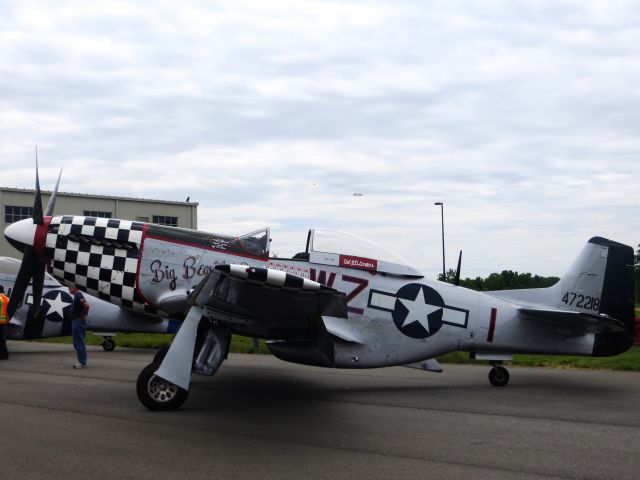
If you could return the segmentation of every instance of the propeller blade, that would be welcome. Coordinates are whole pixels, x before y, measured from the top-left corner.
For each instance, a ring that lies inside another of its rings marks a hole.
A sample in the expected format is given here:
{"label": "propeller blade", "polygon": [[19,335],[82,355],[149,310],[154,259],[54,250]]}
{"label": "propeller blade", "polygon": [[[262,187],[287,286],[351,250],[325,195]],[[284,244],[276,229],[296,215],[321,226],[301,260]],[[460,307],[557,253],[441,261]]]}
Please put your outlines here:
{"label": "propeller blade", "polygon": [[33,317],[35,318],[39,313],[41,307],[41,303],[43,290],[44,278],[46,264],[38,260],[37,261],[32,272],[33,284],[32,288],[33,302]]}
{"label": "propeller blade", "polygon": [[457,268],[454,280],[454,285],[459,286],[460,281],[461,265],[462,253],[462,249],[459,254]]}
{"label": "propeller blade", "polygon": [[36,187],[34,204],[33,215],[33,220],[35,224],[39,225],[43,225],[44,223],[41,195],[39,180],[38,168],[37,157],[37,148],[36,150]]}
{"label": "propeller blade", "polygon": [[57,194],[60,181],[62,172],[62,169],[61,169],[54,189],[47,205],[44,215],[47,216],[52,216],[54,211]]}
{"label": "propeller blade", "polygon": [[13,315],[21,303],[33,274],[38,268],[39,261],[35,250],[30,246],[26,246],[24,252],[22,263],[14,284],[7,308],[7,318],[11,319]]}
{"label": "propeller blade", "polygon": [[[15,282],[7,308],[7,316],[10,320],[20,305],[25,294],[30,281],[33,280],[32,292],[33,296],[34,316],[39,312],[43,289],[45,270],[46,266],[44,262],[40,260],[34,247],[30,245],[25,245],[22,263]],[[44,225],[44,220],[41,197],[37,158],[37,146],[36,148],[36,185],[33,216],[33,221],[35,225]],[[58,185],[57,183],[47,208],[48,213],[53,211]],[[58,184],[60,179],[59,175]]]}

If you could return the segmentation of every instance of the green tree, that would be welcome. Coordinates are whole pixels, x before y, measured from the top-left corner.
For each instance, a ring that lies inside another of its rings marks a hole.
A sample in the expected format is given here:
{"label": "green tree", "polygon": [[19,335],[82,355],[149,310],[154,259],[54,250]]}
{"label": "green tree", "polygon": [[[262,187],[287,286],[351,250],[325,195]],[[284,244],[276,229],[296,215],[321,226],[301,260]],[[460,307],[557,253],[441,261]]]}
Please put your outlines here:
{"label": "green tree", "polygon": [[500,274],[496,273],[492,273],[486,278],[483,285],[485,290],[503,290],[507,288],[505,282],[505,277]]}
{"label": "green tree", "polygon": [[444,279],[442,274],[438,274],[437,279],[440,281],[444,281],[444,282],[453,284],[455,279],[456,274],[456,270],[450,269],[446,272]]}
{"label": "green tree", "polygon": [[[460,279],[460,286],[478,291],[488,291],[510,289],[535,288],[545,288],[553,285],[559,281],[559,278],[554,276],[549,277],[545,277],[528,273],[521,274],[510,270],[504,270],[500,273],[493,273],[485,278],[480,277]],[[444,281],[450,283],[454,282],[456,272],[450,268],[445,277]],[[444,280],[442,274],[438,274],[438,280]],[[640,265],[637,273],[640,273]]]}
{"label": "green tree", "polygon": [[478,275],[475,279],[467,278],[461,280],[460,285],[466,288],[479,291],[485,290],[484,285],[484,279]]}

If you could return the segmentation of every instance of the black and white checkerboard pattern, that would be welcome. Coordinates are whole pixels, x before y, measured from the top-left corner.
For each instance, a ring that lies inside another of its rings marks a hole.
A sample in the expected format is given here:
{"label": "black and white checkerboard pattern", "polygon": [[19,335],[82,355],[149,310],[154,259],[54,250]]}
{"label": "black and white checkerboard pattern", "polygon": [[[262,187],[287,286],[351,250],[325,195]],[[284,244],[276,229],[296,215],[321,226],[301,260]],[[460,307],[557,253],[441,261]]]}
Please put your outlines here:
{"label": "black and white checkerboard pattern", "polygon": [[[67,285],[74,285],[90,294],[124,307],[149,313],[157,313],[154,309],[145,304],[144,299],[140,297],[135,288],[136,273],[144,225],[140,222],[80,216],[58,216],[52,218],[46,240],[45,249],[46,256],[53,259],[53,268],[52,275]],[[135,247],[130,249],[118,248],[114,245],[95,244],[91,242],[75,241],[80,235],[88,239],[108,239],[119,243],[125,242]]]}

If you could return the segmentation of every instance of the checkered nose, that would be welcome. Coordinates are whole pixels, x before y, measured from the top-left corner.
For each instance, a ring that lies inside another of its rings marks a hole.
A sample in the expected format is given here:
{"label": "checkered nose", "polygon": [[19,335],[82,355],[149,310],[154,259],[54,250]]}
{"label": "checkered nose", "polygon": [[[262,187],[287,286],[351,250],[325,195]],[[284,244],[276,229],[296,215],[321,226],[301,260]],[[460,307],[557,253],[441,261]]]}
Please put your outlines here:
{"label": "checkered nose", "polygon": [[25,246],[34,246],[35,237],[37,226],[31,218],[27,219],[24,219],[11,224],[5,228],[5,237],[12,246],[22,252],[24,252]]}

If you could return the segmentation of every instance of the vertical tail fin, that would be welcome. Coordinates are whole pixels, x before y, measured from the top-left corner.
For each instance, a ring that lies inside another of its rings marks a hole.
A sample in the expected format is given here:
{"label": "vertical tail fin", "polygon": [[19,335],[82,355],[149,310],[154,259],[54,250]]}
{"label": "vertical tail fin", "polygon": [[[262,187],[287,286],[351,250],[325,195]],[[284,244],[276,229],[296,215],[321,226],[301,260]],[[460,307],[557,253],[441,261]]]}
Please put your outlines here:
{"label": "vertical tail fin", "polygon": [[633,345],[635,330],[634,312],[635,278],[633,267],[634,261],[634,252],[632,247],[600,237],[592,237],[569,270],[559,283],[548,289],[554,292],[555,300],[560,302],[552,305],[564,309],[609,316],[622,322],[626,328],[624,332],[607,332],[595,334],[593,356],[609,356],[624,352]]}
{"label": "vertical tail fin", "polygon": [[625,332],[604,332],[595,334],[593,356],[608,356],[622,353],[632,346],[635,333],[634,308],[635,284],[634,265],[634,251],[632,247],[610,240],[599,237],[592,237],[587,243],[567,272],[557,284],[548,288],[491,292],[492,294],[524,305],[536,307],[550,307],[561,310],[577,311],[595,315],[605,315],[624,323]]}

